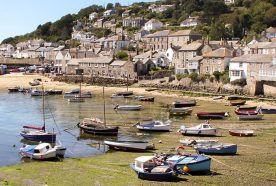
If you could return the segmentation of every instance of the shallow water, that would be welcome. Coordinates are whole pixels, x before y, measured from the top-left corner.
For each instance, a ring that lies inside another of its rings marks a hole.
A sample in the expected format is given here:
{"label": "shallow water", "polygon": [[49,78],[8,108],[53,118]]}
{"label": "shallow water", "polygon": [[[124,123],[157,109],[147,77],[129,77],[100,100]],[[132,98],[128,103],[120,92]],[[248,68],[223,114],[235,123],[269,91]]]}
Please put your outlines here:
{"label": "shallow water", "polygon": [[[105,153],[108,149],[106,146],[102,145],[103,139],[110,139],[109,137],[100,137],[80,134],[80,130],[75,125],[85,117],[95,116],[103,119],[103,100],[102,95],[97,95],[90,99],[86,99],[86,102],[80,103],[70,103],[60,95],[50,95],[45,97],[45,105],[46,127],[47,130],[53,130],[58,133],[57,140],[61,142],[67,149],[65,157],[82,157],[95,155]],[[18,153],[20,147],[24,144],[30,144],[30,142],[25,140],[19,135],[23,125],[34,125],[43,126],[42,104],[42,97],[31,97],[30,94],[14,93],[10,93],[3,91],[0,94],[1,101],[0,102],[0,148],[0,166],[19,163],[23,161]],[[125,140],[150,140],[153,136],[158,134],[141,133],[131,126],[143,118],[152,117],[160,119],[167,119],[167,114],[164,109],[161,108],[161,103],[142,103],[132,99],[112,99],[107,95],[105,99],[106,105],[106,114],[107,124],[121,126],[120,128],[118,137],[112,138],[111,139]],[[113,107],[117,104],[125,104],[123,103],[136,104],[142,104],[144,108],[142,111],[115,111]]]}

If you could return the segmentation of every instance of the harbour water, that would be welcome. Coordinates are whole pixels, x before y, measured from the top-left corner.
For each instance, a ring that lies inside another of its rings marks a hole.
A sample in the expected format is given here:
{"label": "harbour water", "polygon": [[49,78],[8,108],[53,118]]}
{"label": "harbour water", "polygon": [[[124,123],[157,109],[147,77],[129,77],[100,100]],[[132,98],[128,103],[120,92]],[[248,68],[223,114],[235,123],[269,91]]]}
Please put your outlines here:
{"label": "harbour water", "polygon": [[[75,125],[86,117],[97,117],[103,120],[103,99],[101,94],[91,98],[82,103],[70,103],[61,95],[50,96],[45,96],[45,105],[46,127],[47,130],[54,130],[57,134],[57,141],[64,145],[67,149],[65,157],[83,157],[97,155],[105,152],[109,149],[102,144],[103,140],[111,137],[100,137],[81,134],[79,128]],[[30,94],[14,93],[10,93],[3,91],[0,94],[1,101],[0,102],[0,148],[0,166],[10,165],[22,162],[23,160],[18,153],[20,147],[31,142],[23,140],[19,133],[22,129],[22,125],[34,125],[41,126],[43,125],[42,102],[42,97],[31,97]],[[160,103],[143,103],[144,110],[138,111],[115,111],[114,108],[116,104],[122,104],[126,103],[133,104],[140,104],[142,103],[131,99],[111,99],[108,94],[105,99],[106,105],[106,114],[107,124],[120,126],[119,136],[111,139],[120,140],[150,140],[151,136],[159,134],[139,133],[132,125],[143,118],[152,117],[160,119],[166,119],[167,115],[165,109],[160,107]]]}

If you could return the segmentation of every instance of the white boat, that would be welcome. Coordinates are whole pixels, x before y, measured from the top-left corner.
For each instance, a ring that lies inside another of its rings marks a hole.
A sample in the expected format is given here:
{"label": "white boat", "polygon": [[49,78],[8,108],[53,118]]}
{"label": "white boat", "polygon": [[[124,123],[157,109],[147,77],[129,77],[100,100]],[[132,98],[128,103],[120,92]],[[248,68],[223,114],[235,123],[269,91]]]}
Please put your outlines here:
{"label": "white boat", "polygon": [[264,115],[262,114],[253,115],[247,114],[249,115],[238,115],[239,120],[261,120],[262,119]]}
{"label": "white boat", "polygon": [[142,105],[116,105],[114,109],[123,110],[141,110],[142,109]]}
{"label": "white boat", "polygon": [[66,149],[66,148],[60,145],[57,145],[53,147],[48,143],[41,143],[37,145],[27,145],[20,148],[20,152],[21,156],[26,157],[33,159],[42,160],[54,158],[59,157],[64,157],[64,156]]}
{"label": "white boat", "polygon": [[137,123],[136,128],[140,130],[149,131],[170,131],[171,126],[171,122],[169,121],[165,122],[159,121],[158,120],[147,124],[143,124]]}
{"label": "white boat", "polygon": [[205,144],[218,143],[218,140],[206,139],[208,140],[195,139],[185,138],[187,139],[183,139],[179,140],[182,145],[187,146],[192,146],[198,144]]}
{"label": "white boat", "polygon": [[117,150],[134,151],[143,151],[154,148],[154,145],[152,144],[150,144],[146,141],[113,141],[105,140],[104,143],[105,144],[109,146],[109,148]]}
{"label": "white boat", "polygon": [[200,124],[196,126],[187,128],[188,127],[182,126],[181,127],[179,131],[180,132],[184,135],[190,135],[207,136],[215,136],[217,133],[217,129],[212,127],[209,123],[202,123],[204,124]]}
{"label": "white boat", "polygon": [[125,96],[123,95],[119,95],[115,93],[116,94],[112,94],[111,98],[125,98]]}
{"label": "white boat", "polygon": [[47,92],[39,90],[35,89],[37,90],[32,90],[31,95],[32,96],[42,96],[45,95],[43,96],[47,95]]}

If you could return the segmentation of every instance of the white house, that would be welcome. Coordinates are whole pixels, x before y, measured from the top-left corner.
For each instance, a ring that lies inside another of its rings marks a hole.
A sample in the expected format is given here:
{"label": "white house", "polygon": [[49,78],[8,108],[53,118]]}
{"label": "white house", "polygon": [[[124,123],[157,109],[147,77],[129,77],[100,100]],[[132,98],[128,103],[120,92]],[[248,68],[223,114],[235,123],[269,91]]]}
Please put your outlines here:
{"label": "white house", "polygon": [[55,69],[55,72],[58,73],[66,73],[66,69],[67,65],[70,61],[71,60],[71,56],[69,52],[70,51],[64,50],[63,51],[59,51],[56,56],[54,65]]}
{"label": "white house", "polygon": [[114,14],[115,14],[115,10],[106,10],[103,14],[104,17],[108,17]]}
{"label": "white house", "polygon": [[224,0],[224,1],[226,5],[234,4],[235,2],[235,0]]}
{"label": "white house", "polygon": [[14,53],[15,49],[11,44],[4,44],[0,46],[0,55],[3,55],[5,57],[12,57],[13,53]]}
{"label": "white house", "polygon": [[144,29],[148,31],[153,30],[155,30],[161,28],[163,25],[163,23],[158,20],[154,19],[153,19],[149,20],[149,21],[145,23]]}
{"label": "white house", "polygon": [[180,26],[183,27],[194,27],[201,24],[200,18],[197,16],[193,17],[189,16],[190,17],[186,19],[182,22],[181,22]]}
{"label": "white house", "polygon": [[89,14],[89,20],[93,21],[94,19],[98,17],[98,13],[96,12],[91,12],[93,13]]}

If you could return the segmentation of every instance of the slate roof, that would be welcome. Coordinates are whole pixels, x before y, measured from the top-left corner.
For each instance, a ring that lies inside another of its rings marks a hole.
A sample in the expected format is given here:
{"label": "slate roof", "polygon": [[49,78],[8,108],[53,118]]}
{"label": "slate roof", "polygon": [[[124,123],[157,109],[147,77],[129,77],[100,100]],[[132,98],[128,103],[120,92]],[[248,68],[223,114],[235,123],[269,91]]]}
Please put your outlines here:
{"label": "slate roof", "polygon": [[219,48],[219,49],[212,51],[203,55],[203,57],[218,57],[222,58],[227,57],[232,57],[232,51],[226,48]]}

